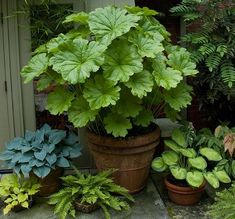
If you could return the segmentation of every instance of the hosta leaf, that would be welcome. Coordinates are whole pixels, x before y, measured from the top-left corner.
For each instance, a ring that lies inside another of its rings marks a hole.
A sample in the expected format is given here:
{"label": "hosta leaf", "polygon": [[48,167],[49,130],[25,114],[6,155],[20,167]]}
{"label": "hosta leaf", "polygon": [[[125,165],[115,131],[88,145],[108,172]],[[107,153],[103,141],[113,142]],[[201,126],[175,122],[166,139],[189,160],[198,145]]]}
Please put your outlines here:
{"label": "hosta leaf", "polygon": [[111,134],[115,137],[124,137],[127,135],[128,131],[128,129],[131,129],[132,127],[130,120],[121,115],[119,115],[115,113],[114,114],[110,113],[107,117],[104,118],[105,130],[106,128],[107,133]]}
{"label": "hosta leaf", "polygon": [[142,98],[147,95],[148,92],[151,92],[154,84],[153,77],[149,71],[145,70],[138,73],[136,73],[132,76],[130,78],[125,84],[127,87],[131,89],[132,94],[140,98]]}
{"label": "hosta leaf", "polygon": [[129,117],[129,116],[133,117],[137,116],[142,109],[141,102],[141,101],[138,97],[134,96],[126,89],[123,89],[121,93],[120,98],[117,102],[115,106],[115,110],[121,115],[126,116],[124,117]]}
{"label": "hosta leaf", "polygon": [[18,194],[17,198],[20,203],[21,203],[27,200],[28,196],[28,195],[21,193],[19,194]]}
{"label": "hosta leaf", "polygon": [[47,100],[47,104],[46,109],[49,110],[52,115],[55,115],[63,113],[63,112],[68,110],[71,105],[71,103],[74,97],[74,94],[71,92],[62,87],[57,87],[55,91],[51,92],[48,96]]}
{"label": "hosta leaf", "polygon": [[176,165],[179,159],[179,157],[177,153],[173,151],[166,151],[162,153],[162,157],[164,162],[165,163],[169,166],[174,165]]}
{"label": "hosta leaf", "polygon": [[47,176],[50,172],[51,170],[52,169],[46,166],[42,166],[40,167],[34,168],[33,170],[34,174],[41,178],[43,178]]}
{"label": "hosta leaf", "polygon": [[220,154],[218,152],[211,148],[205,147],[200,149],[200,154],[207,158],[208,160],[213,161],[220,161],[222,158]]}
{"label": "hosta leaf", "polygon": [[187,174],[187,170],[184,168],[177,166],[174,166],[170,167],[171,174],[175,177],[173,178],[175,178],[179,180],[183,180],[185,179]]}
{"label": "hosta leaf", "polygon": [[188,161],[191,166],[195,168],[200,170],[204,170],[207,166],[207,162],[206,161],[203,157],[199,156],[195,158],[189,158]]}
{"label": "hosta leaf", "polygon": [[130,30],[131,27],[135,27],[138,25],[137,21],[141,18],[137,16],[132,14],[127,14],[127,10],[119,8],[117,8],[113,6],[108,6],[104,8],[99,8],[89,14],[89,22],[88,20],[89,26],[91,31],[96,35],[97,39],[102,39],[102,42],[105,42],[106,45],[109,45],[112,41],[114,39],[126,33]]}
{"label": "hosta leaf", "polygon": [[182,155],[186,157],[193,158],[196,156],[196,151],[192,148],[182,148],[180,149],[179,150],[179,151]]}
{"label": "hosta leaf", "polygon": [[142,71],[143,67],[142,63],[142,59],[140,55],[139,55],[135,46],[130,44],[127,40],[115,40],[110,46],[106,52],[104,65],[102,67],[104,71],[104,76],[108,79],[116,82],[119,81],[124,82],[128,81],[130,76],[131,76],[135,73]]}
{"label": "hosta leaf", "polygon": [[46,71],[46,70],[48,66],[48,58],[46,54],[47,53],[41,53],[36,55],[35,55],[29,62],[21,71],[21,75],[25,78],[24,82],[27,83],[33,79],[33,78],[37,77]]}
{"label": "hosta leaf", "polygon": [[89,15],[87,13],[83,12],[77,12],[79,13],[74,13],[66,17],[64,21],[62,22],[65,23],[74,22],[83,24],[87,24],[88,22]]}
{"label": "hosta leaf", "polygon": [[57,160],[57,158],[56,154],[51,154],[53,155],[48,155],[47,154],[46,159],[50,166],[52,166]]}
{"label": "hosta leaf", "polygon": [[174,129],[172,133],[172,136],[171,136],[174,141],[179,145],[183,147],[186,147],[186,142],[185,137],[183,133],[180,129],[176,128],[178,129]]}
{"label": "hosta leaf", "polygon": [[230,183],[231,181],[230,177],[228,175],[225,170],[215,170],[217,169],[213,170],[213,174],[217,177],[220,182],[225,183]]}
{"label": "hosta leaf", "polygon": [[56,163],[57,166],[65,168],[70,167],[70,163],[69,162],[66,158],[62,157],[59,157]]}
{"label": "hosta leaf", "polygon": [[135,118],[134,122],[137,126],[141,126],[145,127],[149,126],[153,119],[154,119],[153,114],[151,111],[145,109],[141,111]]}
{"label": "hosta leaf", "polygon": [[158,172],[162,172],[166,170],[168,166],[166,165],[162,158],[163,157],[158,157],[153,160],[151,165],[152,169]]}
{"label": "hosta leaf", "polygon": [[138,31],[134,31],[129,35],[128,40],[131,42],[137,47],[139,54],[143,57],[147,57],[154,58],[156,55],[157,54],[163,51],[164,49],[163,44],[162,46],[161,41],[157,40],[155,40],[150,36]]}
{"label": "hosta leaf", "polygon": [[204,180],[203,174],[201,172],[197,171],[191,171],[193,172],[188,172],[186,177],[186,181],[189,182],[187,183],[193,187],[200,187],[202,184]]}
{"label": "hosta leaf", "polygon": [[92,80],[88,81],[85,85],[84,93],[83,95],[85,99],[89,102],[89,105],[92,110],[100,109],[102,107],[106,107],[110,105],[115,105],[118,99],[119,99],[120,93],[119,95],[120,87],[118,86],[114,86],[114,83],[104,78],[100,75],[98,75]]}
{"label": "hosta leaf", "polygon": [[50,60],[50,64],[52,65],[53,70],[54,70],[62,75],[63,79],[73,84],[78,83],[84,83],[87,77],[89,77],[91,72],[97,72],[104,60],[103,54],[105,47],[99,43],[93,41],[89,43],[86,39],[79,38],[72,41],[68,41],[67,43],[60,46],[59,49]]}
{"label": "hosta leaf", "polygon": [[219,182],[219,181],[215,175],[211,172],[207,172],[202,174],[204,175],[204,176],[208,183],[214,188],[219,188],[220,183]]}
{"label": "hosta leaf", "polygon": [[179,151],[181,148],[178,144],[170,139],[166,139],[165,141],[164,139],[164,144],[171,149],[176,152],[180,152]]}
{"label": "hosta leaf", "polygon": [[181,83],[175,88],[169,90],[165,90],[163,91],[163,95],[165,100],[170,106],[172,108],[177,111],[178,111],[190,104],[192,99],[191,95],[192,89],[191,87],[183,83]]}
{"label": "hosta leaf", "polygon": [[70,122],[72,122],[75,127],[82,127],[86,126],[88,122],[91,122],[95,120],[97,113],[98,115],[98,110],[91,110],[89,105],[87,101],[82,97],[78,97],[73,101],[71,106],[68,112],[68,118]]}
{"label": "hosta leaf", "polygon": [[44,150],[43,150],[39,152],[34,152],[34,156],[39,160],[43,161],[45,158],[47,154],[48,153]]}
{"label": "hosta leaf", "polygon": [[21,206],[25,208],[29,208],[29,203],[26,201],[22,203],[21,202]]}

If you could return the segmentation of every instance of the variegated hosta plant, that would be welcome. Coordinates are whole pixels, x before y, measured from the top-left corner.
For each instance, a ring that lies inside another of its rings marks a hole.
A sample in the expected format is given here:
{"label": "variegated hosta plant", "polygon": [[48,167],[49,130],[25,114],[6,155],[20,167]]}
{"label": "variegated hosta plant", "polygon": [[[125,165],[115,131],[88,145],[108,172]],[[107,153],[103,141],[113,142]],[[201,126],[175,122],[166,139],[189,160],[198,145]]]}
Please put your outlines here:
{"label": "variegated hosta plant", "polygon": [[182,127],[173,131],[171,139],[168,139],[163,142],[170,148],[170,150],[163,152],[161,156],[154,159],[152,163],[152,168],[158,172],[169,171],[173,177],[177,180],[184,180],[192,187],[200,187],[204,183],[205,179],[212,187],[217,188],[220,186],[220,182],[225,183],[230,183],[231,180],[224,168],[218,165],[222,160],[221,154],[212,148],[206,147],[202,144],[203,145],[198,145],[198,138],[194,129],[190,127]]}
{"label": "variegated hosta plant", "polygon": [[196,75],[195,65],[190,59],[190,54],[183,48],[171,44],[168,31],[153,17],[158,13],[147,8],[129,7],[123,9],[111,6],[99,8],[89,13],[81,12],[68,16],[64,22],[74,22],[74,29],[51,40],[34,51],[33,56],[27,65],[22,69],[21,74],[27,82],[40,76],[37,87],[40,91],[53,84],[57,88],[47,96],[47,109],[54,115],[67,112],[69,120],[76,127],[86,127],[98,134],[111,134],[115,137],[125,137],[130,130],[141,127],[148,127],[155,116],[157,116],[158,110],[151,110],[153,105],[160,105],[168,117],[177,117],[177,112],[191,103],[191,87],[186,84],[184,78]]}

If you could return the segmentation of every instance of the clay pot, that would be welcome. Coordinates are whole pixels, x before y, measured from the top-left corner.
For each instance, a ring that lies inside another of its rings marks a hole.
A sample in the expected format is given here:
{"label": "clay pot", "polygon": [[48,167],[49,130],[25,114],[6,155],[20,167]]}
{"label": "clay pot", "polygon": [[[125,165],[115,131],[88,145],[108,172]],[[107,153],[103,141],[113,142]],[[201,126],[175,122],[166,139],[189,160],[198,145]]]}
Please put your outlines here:
{"label": "clay pot", "polygon": [[40,178],[33,174],[32,175],[38,178],[39,182],[41,185],[40,190],[37,194],[37,196],[45,197],[49,196],[54,193],[59,191],[61,185],[61,181],[60,177],[62,176],[63,172],[63,168],[57,168],[53,170],[44,178]]}
{"label": "clay pot", "polygon": [[85,213],[90,213],[100,208],[100,206],[95,203],[96,204],[86,204],[82,203],[78,200],[76,200],[74,204],[75,205],[75,209],[78,211]]}
{"label": "clay pot", "polygon": [[117,169],[113,176],[116,183],[128,189],[131,194],[138,192],[144,188],[146,184],[148,178],[151,161],[153,157],[156,147],[160,141],[160,129],[156,126],[155,130],[150,133],[138,136],[126,138],[127,139],[119,138],[115,138],[108,136],[103,136],[97,135],[87,130],[88,145],[94,157],[95,162],[98,170],[101,171],[107,169],[113,168]]}
{"label": "clay pot", "polygon": [[205,182],[198,188],[193,188],[189,186],[185,187],[172,184],[168,179],[168,175],[164,180],[165,185],[168,190],[168,195],[171,201],[172,201],[177,204],[186,206],[193,205],[197,204],[200,200],[201,196],[203,193],[204,192],[206,183]]}

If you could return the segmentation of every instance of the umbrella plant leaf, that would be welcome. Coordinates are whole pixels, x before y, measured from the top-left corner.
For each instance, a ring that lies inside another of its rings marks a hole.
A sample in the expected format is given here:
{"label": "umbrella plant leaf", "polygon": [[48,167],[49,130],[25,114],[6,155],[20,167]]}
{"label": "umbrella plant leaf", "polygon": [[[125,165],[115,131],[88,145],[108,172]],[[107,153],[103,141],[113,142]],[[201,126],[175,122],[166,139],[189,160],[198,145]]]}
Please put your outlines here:
{"label": "umbrella plant leaf", "polygon": [[163,92],[164,100],[168,103],[170,107],[177,111],[178,111],[183,108],[190,104],[192,99],[191,95],[192,89],[191,87],[183,83],[180,83],[177,87],[169,90],[164,90]]}
{"label": "umbrella plant leaf", "polygon": [[152,169],[158,172],[162,172],[166,170],[168,166],[166,165],[162,158],[163,157],[158,157],[153,160],[151,165]]}
{"label": "umbrella plant leaf", "polygon": [[25,78],[24,82],[27,83],[33,80],[34,78],[39,76],[47,70],[48,64],[48,58],[46,54],[47,53],[40,53],[31,58],[31,59],[28,64],[21,70],[21,76]]}
{"label": "umbrella plant leaf", "polygon": [[52,115],[55,115],[63,113],[63,112],[68,110],[71,105],[71,103],[74,98],[74,94],[71,92],[62,87],[57,87],[54,91],[49,94],[47,100],[47,104],[46,109],[49,110]]}
{"label": "umbrella plant leaf", "polygon": [[108,79],[116,82],[118,81],[125,82],[129,80],[130,76],[131,76],[136,73],[142,71],[143,69],[142,59],[137,50],[135,46],[130,44],[128,41],[124,39],[125,40],[115,40],[110,46],[106,52],[105,57],[105,62],[103,66],[102,64],[102,67],[104,71],[104,76]]}
{"label": "umbrella plant leaf", "polygon": [[220,154],[218,152],[211,148],[205,147],[204,148],[200,148],[200,154],[207,158],[208,160],[213,161],[220,161],[222,158]]}
{"label": "umbrella plant leaf", "polygon": [[113,6],[108,6],[104,8],[99,8],[89,14],[89,18],[88,22],[91,32],[93,32],[97,38],[98,39],[102,39],[102,43],[103,42],[107,45],[108,45],[116,38],[128,32],[132,27],[136,27],[138,25],[137,21],[139,21],[140,17],[132,14],[128,14],[128,13],[126,9],[117,8]]}
{"label": "umbrella plant leaf", "polygon": [[106,79],[102,76],[100,75],[96,75],[98,76],[95,76],[94,80],[89,80],[85,85],[84,93],[83,94],[84,98],[88,101],[89,105],[92,110],[100,109],[102,107],[106,107],[110,105],[115,105],[117,101],[120,97],[119,90],[120,92],[120,88],[119,86],[115,86],[113,82]]}
{"label": "umbrella plant leaf", "polygon": [[147,7],[131,6],[126,6],[124,7],[128,10],[127,11],[133,14],[148,16],[154,16],[158,14],[158,12],[154,10],[150,9]]}
{"label": "umbrella plant leaf", "polygon": [[187,174],[187,170],[184,168],[177,166],[174,166],[170,167],[171,174],[173,175],[175,179],[182,180],[184,180],[186,178]]}
{"label": "umbrella plant leaf", "polygon": [[82,24],[87,24],[88,22],[89,15],[87,13],[83,12],[78,12],[67,16],[63,22],[63,23],[67,23],[74,22]]}
{"label": "umbrella plant leaf", "polygon": [[176,165],[179,159],[179,157],[177,153],[173,151],[166,151],[162,153],[162,157],[164,162],[165,163],[169,166],[174,165]]}
{"label": "umbrella plant leaf", "polygon": [[206,161],[203,157],[199,156],[195,158],[189,158],[188,161],[191,166],[197,169],[202,170],[206,169],[207,165],[207,162]]}
{"label": "umbrella plant leaf", "polygon": [[193,171],[191,172],[187,172],[186,180],[187,182],[190,186],[198,188],[199,187],[203,184],[204,178],[202,172],[198,171]]}
{"label": "umbrella plant leaf", "polygon": [[211,186],[216,189],[217,187],[218,189],[220,184],[219,181],[215,175],[211,172],[205,172],[207,173],[203,173],[203,175],[204,177]]}
{"label": "umbrella plant leaf", "polygon": [[103,51],[104,53],[105,48],[102,44],[93,41],[91,42],[81,38],[79,38],[72,41],[68,41],[59,47],[59,51],[54,53],[54,56],[50,58],[50,63],[53,69],[62,75],[63,79],[73,84],[80,83],[84,83],[87,78],[89,77],[91,72],[95,72],[99,69],[101,64],[103,64],[104,60]]}
{"label": "umbrella plant leaf", "polygon": [[140,112],[135,118],[134,123],[138,126],[146,127],[150,125],[150,124],[154,118],[152,111],[144,109],[145,110],[140,111]]}
{"label": "umbrella plant leaf", "polygon": [[186,142],[185,137],[183,133],[180,129],[177,128],[173,130],[172,135],[173,136],[171,136],[174,141],[179,145],[183,147],[186,147]]}
{"label": "umbrella plant leaf", "polygon": [[104,122],[105,128],[107,132],[107,133],[111,134],[115,137],[125,137],[129,131],[127,130],[132,128],[132,125],[129,119],[123,116],[116,113],[110,113],[109,115],[104,118]]}
{"label": "umbrella plant leaf", "polygon": [[98,115],[98,110],[91,110],[87,101],[82,97],[78,97],[73,101],[71,106],[68,112],[68,118],[70,122],[72,122],[75,127],[82,127],[86,126],[88,122],[91,122],[95,120],[97,113]]}
{"label": "umbrella plant leaf", "polygon": [[149,71],[146,70],[136,73],[132,76],[130,78],[125,84],[128,88],[130,88],[133,95],[138,97],[140,98],[144,98],[142,97],[147,96],[147,93],[152,91],[153,85],[154,85],[153,78],[153,77]]}

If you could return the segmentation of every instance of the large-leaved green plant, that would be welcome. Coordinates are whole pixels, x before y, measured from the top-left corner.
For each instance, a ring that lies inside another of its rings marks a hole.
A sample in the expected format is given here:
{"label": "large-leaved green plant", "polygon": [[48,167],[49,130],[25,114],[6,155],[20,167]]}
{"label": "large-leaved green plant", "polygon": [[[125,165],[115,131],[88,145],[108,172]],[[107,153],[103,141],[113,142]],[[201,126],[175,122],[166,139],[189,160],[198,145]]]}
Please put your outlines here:
{"label": "large-leaved green plant", "polygon": [[141,127],[148,127],[153,119],[157,115],[152,106],[161,105],[168,117],[178,118],[178,111],[190,104],[192,88],[186,84],[184,78],[188,76],[194,76],[197,72],[195,65],[190,59],[190,53],[181,47],[172,45],[169,38],[169,34],[164,27],[153,16],[158,13],[147,8],[129,7],[123,9],[112,6],[108,6],[104,8],[99,8],[89,13],[81,12],[70,15],[66,18],[65,23],[75,22],[74,29],[65,34],[61,34],[35,50],[29,63],[22,69],[21,74],[27,83],[39,75],[38,89],[42,90],[53,84],[57,88],[48,95],[47,108],[52,114],[61,114],[67,111],[69,120],[76,127],[87,127],[94,132],[100,134],[110,134],[116,137],[125,137],[130,130]]}

